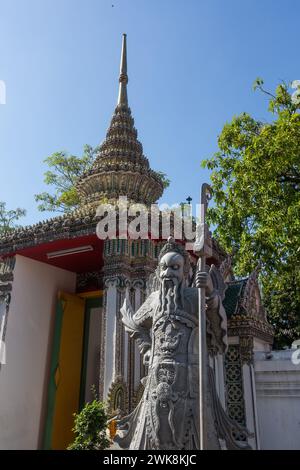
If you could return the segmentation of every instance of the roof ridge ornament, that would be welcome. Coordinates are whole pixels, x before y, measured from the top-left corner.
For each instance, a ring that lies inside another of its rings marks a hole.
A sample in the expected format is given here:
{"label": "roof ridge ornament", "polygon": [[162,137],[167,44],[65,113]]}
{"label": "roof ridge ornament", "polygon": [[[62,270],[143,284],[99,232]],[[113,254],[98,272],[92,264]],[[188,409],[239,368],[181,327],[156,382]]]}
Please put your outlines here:
{"label": "roof ridge ornament", "polygon": [[126,40],[127,36],[125,33],[123,34],[122,43],[121,60],[120,65],[119,88],[118,102],[118,106],[124,106],[128,107],[127,84],[128,84],[127,65],[127,47]]}

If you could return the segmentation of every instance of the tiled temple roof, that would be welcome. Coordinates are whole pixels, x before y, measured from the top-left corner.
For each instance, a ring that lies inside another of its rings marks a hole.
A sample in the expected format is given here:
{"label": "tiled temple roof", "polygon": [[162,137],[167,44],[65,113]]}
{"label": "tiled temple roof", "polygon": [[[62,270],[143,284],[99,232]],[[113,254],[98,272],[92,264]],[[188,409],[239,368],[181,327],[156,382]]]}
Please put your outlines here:
{"label": "tiled temple roof", "polygon": [[55,217],[51,219],[42,221],[30,226],[20,227],[0,237],[0,255],[4,256],[21,249],[35,246],[44,243],[51,242],[55,240],[75,238],[81,236],[95,234],[96,230],[96,226],[98,219],[95,210],[91,207],[77,209],[70,213]]}
{"label": "tiled temple roof", "polygon": [[260,289],[258,283],[258,274],[256,269],[248,278],[241,279],[228,282],[223,303],[228,320],[228,331],[229,336],[248,336],[255,337],[272,344],[274,333],[273,327],[268,322],[265,310],[261,301]]}
{"label": "tiled temple roof", "polygon": [[242,298],[244,289],[248,279],[241,279],[243,280],[232,281],[229,283],[227,288],[225,292],[225,297],[223,301],[223,305],[227,314],[227,318],[231,318],[238,310],[239,302]]}
{"label": "tiled temple roof", "polygon": [[77,188],[81,199],[80,205],[71,212],[38,223],[28,227],[21,227],[4,236],[0,237],[0,256],[27,247],[33,246],[42,243],[65,238],[72,238],[84,235],[95,234],[97,222],[96,208],[102,201],[115,203],[119,196],[127,196],[129,202],[143,203],[148,205],[157,201],[163,192],[163,184],[159,175],[150,168],[148,160],[143,154],[143,148],[137,137],[137,133],[128,103],[127,92],[127,85],[128,81],[127,68],[126,36],[124,33],[123,37],[119,83],[119,93],[117,106],[115,110],[105,139],[101,146],[91,169],[80,178]]}

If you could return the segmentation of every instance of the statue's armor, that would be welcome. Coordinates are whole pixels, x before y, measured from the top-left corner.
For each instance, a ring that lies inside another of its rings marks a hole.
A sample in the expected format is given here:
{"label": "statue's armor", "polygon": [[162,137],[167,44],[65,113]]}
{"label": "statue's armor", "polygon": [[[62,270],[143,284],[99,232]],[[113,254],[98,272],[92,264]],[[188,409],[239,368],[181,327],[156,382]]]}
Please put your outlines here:
{"label": "statue's armor", "polygon": [[[168,289],[160,299],[161,291],[153,291],[134,315],[127,300],[122,308],[123,322],[126,329],[136,341],[142,353],[149,355],[148,374],[142,381],[145,387],[142,398],[133,412],[118,422],[119,433],[114,440],[122,447],[128,449],[199,450],[199,422],[199,386],[198,289],[181,285],[174,300],[174,291]],[[237,430],[248,435],[244,429],[230,419],[223,408],[216,393],[213,369],[207,364],[208,383],[205,403],[206,409],[207,449],[220,449],[222,439],[226,448],[233,449],[241,448],[235,441],[233,433]],[[219,295],[214,291],[212,295],[206,298],[207,342],[210,354],[224,353],[227,341],[225,312]]]}
{"label": "statue's armor", "polygon": [[[152,344],[151,361],[149,365],[149,392],[145,398],[148,402],[149,413],[147,417],[148,439],[156,440],[155,447],[162,449],[196,448],[198,437],[196,432],[197,414],[196,400],[198,395],[198,327],[197,308],[191,308],[191,303],[197,303],[197,298],[194,294],[194,302],[185,302],[184,309],[175,311],[177,315],[167,312],[156,310],[153,320],[152,333]],[[197,293],[195,289],[188,289],[192,292]],[[152,437],[152,430],[156,431]]]}
{"label": "statue's armor", "polygon": [[[173,309],[171,304],[169,303],[167,312],[158,308],[158,292],[153,292],[133,318],[134,322],[142,329],[152,326],[152,341],[148,375],[142,400],[138,407],[142,413],[139,413],[139,421],[129,448],[176,449],[195,449],[199,447],[198,424],[199,419],[197,402],[199,386],[198,377],[198,319],[197,312],[198,290],[193,288],[185,288],[184,293],[184,302],[183,309]],[[150,347],[150,342],[145,341],[141,349],[144,353]],[[136,415],[136,411],[131,415]]]}

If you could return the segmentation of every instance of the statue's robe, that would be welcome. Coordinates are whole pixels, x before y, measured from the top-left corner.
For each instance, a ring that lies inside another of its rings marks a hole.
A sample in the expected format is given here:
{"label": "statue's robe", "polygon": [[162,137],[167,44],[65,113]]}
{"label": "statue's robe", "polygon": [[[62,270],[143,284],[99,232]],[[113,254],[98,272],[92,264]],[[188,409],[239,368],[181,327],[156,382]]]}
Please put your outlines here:
{"label": "statue's robe", "polygon": [[[153,292],[135,314],[130,319],[130,314],[123,311],[123,321],[131,336],[136,339],[142,353],[150,352],[148,371],[147,377],[143,379],[145,388],[142,398],[135,410],[128,416],[119,422],[120,432],[115,439],[121,447],[129,449],[199,449],[199,376],[198,323],[198,288],[183,288],[182,293],[183,304],[176,308],[160,309],[159,291]],[[207,302],[208,343],[213,347],[224,351],[226,347],[226,316],[219,296],[214,294]],[[213,425],[210,434],[210,447],[215,449],[220,448],[218,439]]]}

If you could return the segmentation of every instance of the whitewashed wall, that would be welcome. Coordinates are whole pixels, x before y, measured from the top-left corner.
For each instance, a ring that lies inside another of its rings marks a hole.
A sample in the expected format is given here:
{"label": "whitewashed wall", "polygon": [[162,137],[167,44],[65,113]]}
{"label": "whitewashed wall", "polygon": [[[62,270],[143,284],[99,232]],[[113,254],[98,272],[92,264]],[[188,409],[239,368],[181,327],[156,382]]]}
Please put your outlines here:
{"label": "whitewashed wall", "polygon": [[76,277],[74,273],[44,264],[18,255],[16,259],[13,287],[6,334],[6,365],[3,365],[0,371],[0,449],[37,449],[40,445],[44,421],[44,411],[48,380],[48,374],[53,333],[55,308],[58,289],[73,293],[75,289]]}
{"label": "whitewashed wall", "polygon": [[293,352],[292,350],[287,350],[283,351],[273,351],[270,353],[255,353],[255,375],[256,391],[257,413],[258,418],[261,449],[300,449],[300,364],[296,365],[292,363],[291,357]]}

